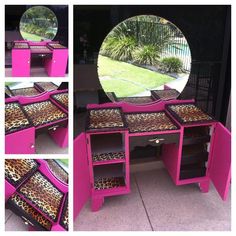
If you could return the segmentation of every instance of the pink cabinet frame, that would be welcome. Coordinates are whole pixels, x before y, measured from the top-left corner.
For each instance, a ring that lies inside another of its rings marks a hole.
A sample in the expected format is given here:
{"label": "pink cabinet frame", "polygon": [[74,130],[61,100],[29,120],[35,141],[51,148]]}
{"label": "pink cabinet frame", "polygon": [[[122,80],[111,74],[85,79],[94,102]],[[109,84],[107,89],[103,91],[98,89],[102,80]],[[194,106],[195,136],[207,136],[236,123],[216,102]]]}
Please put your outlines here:
{"label": "pink cabinet frame", "polygon": [[[179,130],[159,132],[131,133],[127,131],[114,131],[117,132],[124,132],[126,141],[125,150],[127,157],[129,157],[129,137],[158,134],[177,133],[179,134],[179,141],[178,145],[174,144],[163,145],[162,156],[162,160],[175,185],[181,185],[193,183],[198,183],[201,191],[205,193],[209,191],[209,184],[211,180],[214,186],[223,200],[226,200],[230,186],[231,172],[231,134],[222,124],[216,121],[197,124],[182,125],[169,113],[167,112],[172,119],[178,124],[180,128]],[[207,126],[211,127],[213,131],[211,136],[206,173],[205,176],[186,179],[181,180],[179,177],[180,175],[180,167],[182,152],[184,129],[193,126]],[[83,189],[81,189],[81,194],[80,199],[84,199],[78,203],[75,204],[80,205],[79,210],[80,210],[86,201],[91,198],[93,211],[99,210],[104,201],[104,197],[121,194],[125,194],[129,192],[130,186],[128,185],[127,191],[122,192],[111,190],[102,190],[100,194],[95,192],[92,187],[93,185],[93,175],[90,142],[90,136],[100,133],[115,133],[111,131],[107,132],[96,132],[96,134],[91,132],[83,133],[74,140],[74,169],[76,173],[80,167],[85,168],[82,173],[87,173],[84,183],[82,175],[80,181],[78,175],[74,182],[74,188],[78,193],[79,187],[83,183]],[[146,105],[134,105],[123,102],[99,104],[89,104],[88,109],[121,107],[124,112],[144,112],[165,110],[165,104],[193,103],[195,100],[171,100],[169,101],[162,101]],[[87,164],[79,167],[80,160],[85,163],[85,159],[88,163]],[[128,174],[129,172],[129,158],[127,158],[126,162]],[[89,172],[90,179],[88,182],[88,173]],[[89,188],[91,194],[87,194]],[[126,177],[129,178],[129,173]],[[79,212],[78,210],[76,216]]]}
{"label": "pink cabinet frame", "polygon": [[[56,41],[35,42],[23,40],[21,41],[13,41],[16,43],[26,43],[29,45],[29,49],[13,48],[12,51],[12,77],[30,77],[31,59],[32,52],[31,51],[30,46],[46,46],[50,43],[60,43]],[[54,49],[50,48],[50,50],[51,58],[48,58],[44,59],[44,64],[45,70],[50,77],[64,77],[66,72],[68,57],[68,49],[66,48]],[[39,53],[40,55],[40,50]]]}
{"label": "pink cabinet frame", "polygon": [[[35,154],[35,138],[37,130],[44,127],[48,126],[48,124],[45,124],[38,127],[32,127],[25,129],[12,133],[5,135],[5,154]],[[51,95],[63,92],[67,92],[69,90],[56,90],[49,92],[44,92],[38,95],[30,97],[20,96],[13,97],[5,99],[5,102],[18,102],[22,105],[31,104],[29,103],[45,101],[49,99],[53,103],[67,114],[68,114],[68,110],[63,107],[57,102],[50,98]],[[55,130],[48,131],[52,139],[56,144],[62,148],[68,147],[68,123],[66,127],[60,127]],[[68,122],[68,117],[60,120],[61,121]],[[51,126],[58,123],[56,121],[49,124]]]}

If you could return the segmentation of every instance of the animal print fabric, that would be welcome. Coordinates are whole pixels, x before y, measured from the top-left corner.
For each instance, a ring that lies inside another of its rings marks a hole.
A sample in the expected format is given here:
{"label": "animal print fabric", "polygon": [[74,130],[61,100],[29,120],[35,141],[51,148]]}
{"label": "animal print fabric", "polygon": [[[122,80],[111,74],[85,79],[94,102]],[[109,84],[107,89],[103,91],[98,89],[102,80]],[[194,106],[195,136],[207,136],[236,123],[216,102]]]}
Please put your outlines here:
{"label": "animal print fabric", "polygon": [[67,230],[68,230],[69,222],[69,213],[68,209],[69,211],[68,206],[69,208],[68,203],[68,195],[65,201],[61,217],[60,224]]}
{"label": "animal print fabric", "polygon": [[151,96],[148,96],[144,97],[124,97],[116,99],[119,101],[122,101],[131,103],[140,104],[153,102],[154,100]]}
{"label": "animal print fabric", "polygon": [[66,118],[67,118],[67,114],[65,113],[50,101],[48,100],[46,101],[24,105],[23,108],[27,114],[30,120],[32,121],[33,125],[37,127],[38,126],[60,120]]}
{"label": "animal print fabric", "polygon": [[22,110],[19,103],[15,103],[6,103],[5,106],[5,133],[7,134],[24,129],[30,127],[31,125],[28,119]]}
{"label": "animal print fabric", "polygon": [[125,186],[125,182],[123,177],[110,177],[108,178],[96,178],[94,182],[94,189],[97,190],[101,190],[114,188],[123,187]]}
{"label": "animal print fabric", "polygon": [[213,120],[212,117],[211,117],[205,113],[199,108],[193,104],[177,104],[175,105],[169,105],[168,107],[182,123],[192,123],[196,122],[209,121]]}
{"label": "animal print fabric", "polygon": [[36,82],[35,84],[39,86],[43,91],[48,91],[57,90],[58,86],[50,82]]}
{"label": "animal print fabric", "polygon": [[40,94],[40,92],[36,89],[33,87],[27,87],[29,88],[14,89],[11,90],[15,97],[16,96],[34,96]]}
{"label": "animal print fabric", "polygon": [[14,49],[28,49],[29,47],[28,43],[19,42],[15,42],[17,43],[14,43]]}
{"label": "animal print fabric", "polygon": [[46,160],[48,164],[49,168],[54,175],[56,177],[60,180],[65,183],[68,183],[68,174],[56,161],[49,159],[47,160]]}
{"label": "animal print fabric", "polygon": [[16,194],[12,195],[8,201],[15,205],[18,208],[26,214],[27,214],[29,219],[28,220],[32,219],[39,223],[44,229],[45,229],[49,231],[51,230],[52,224],[52,223],[41,214],[18,195]]}
{"label": "animal print fabric", "polygon": [[31,45],[30,47],[31,53],[51,53],[52,52],[47,46],[39,45]]}
{"label": "animal print fabric", "polygon": [[173,130],[178,129],[176,125],[174,125],[170,119],[165,113],[166,112],[157,112],[155,113],[129,113],[125,114],[125,118],[128,125],[129,130],[131,133],[136,132],[145,132],[156,131]]}
{"label": "animal print fabric", "polygon": [[47,44],[54,49],[65,49],[66,47],[58,43],[49,43],[51,44]]}
{"label": "animal print fabric", "polygon": [[16,186],[19,184],[37,169],[38,165],[34,160],[26,159],[6,159],[5,162],[5,177],[9,182],[15,186]]}
{"label": "animal print fabric", "polygon": [[175,99],[179,96],[179,92],[177,90],[173,89],[168,89],[166,90],[153,90],[152,93],[155,94],[158,99],[165,100]]}
{"label": "animal print fabric", "polygon": [[27,181],[27,182],[22,185],[19,189],[19,193],[23,194],[27,199],[31,201],[34,206],[38,208],[47,215],[55,222],[57,218],[60,210],[61,204],[63,197],[63,193],[62,193],[47,179],[39,172],[37,170]]}
{"label": "animal print fabric", "polygon": [[121,110],[119,109],[111,109],[107,108],[105,109],[95,109],[89,110],[89,129],[94,129],[113,128],[123,128],[124,126],[123,120],[121,114]]}
{"label": "animal print fabric", "polygon": [[112,160],[120,160],[125,159],[125,153],[123,152],[110,152],[110,153],[94,154],[92,156],[93,162],[107,161]]}
{"label": "animal print fabric", "polygon": [[62,93],[58,94],[52,95],[52,98],[55,100],[64,107],[68,109],[68,93]]}

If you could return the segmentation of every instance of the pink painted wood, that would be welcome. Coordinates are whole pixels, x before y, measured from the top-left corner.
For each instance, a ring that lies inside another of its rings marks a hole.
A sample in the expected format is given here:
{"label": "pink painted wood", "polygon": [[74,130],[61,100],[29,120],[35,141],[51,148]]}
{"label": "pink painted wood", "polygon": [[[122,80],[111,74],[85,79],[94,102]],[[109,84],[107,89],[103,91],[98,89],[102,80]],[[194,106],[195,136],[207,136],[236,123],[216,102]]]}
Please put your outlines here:
{"label": "pink painted wood", "polygon": [[73,189],[74,213],[73,217],[75,220],[84,205],[89,199],[91,195],[90,184],[88,163],[86,138],[85,133],[82,133],[74,139],[74,148],[73,153],[74,158],[73,161],[73,176],[74,182],[73,180],[74,191]]}
{"label": "pink painted wood", "polygon": [[15,77],[29,77],[30,75],[30,59],[31,55],[30,53],[30,49],[12,49],[12,76]]}
{"label": "pink painted wood", "polygon": [[68,57],[68,49],[53,49],[52,59],[46,59],[45,62],[45,69],[50,77],[64,77],[66,72],[67,63]]}
{"label": "pink painted wood", "polygon": [[[68,49],[66,48],[64,49],[53,49],[52,52],[52,58],[45,59],[45,69],[49,76],[58,77],[64,77],[65,75],[67,65],[68,57]],[[31,53],[30,47],[29,49],[13,49],[12,52],[12,76],[15,77],[29,77],[30,75]],[[60,43],[57,41],[48,41],[36,42],[24,40],[19,40],[14,42],[26,42],[31,46],[47,46],[48,42]]]}
{"label": "pink painted wood", "polygon": [[[126,132],[125,138],[126,142],[125,149],[128,157],[129,149],[129,136],[138,136],[158,134],[169,133],[180,133],[180,140],[178,145],[173,144],[163,145],[163,150],[162,159],[175,184],[180,185],[194,183],[198,183],[202,192],[208,192],[210,179],[212,180],[217,190],[224,201],[226,198],[230,183],[230,166],[231,168],[230,159],[230,134],[220,123],[215,121],[211,122],[206,122],[199,124],[181,124],[167,111],[166,111],[170,116],[179,126],[181,130],[175,131],[136,133],[130,133]],[[216,127],[216,132],[211,140],[210,145],[211,149],[210,149],[206,176],[182,180],[179,180],[182,151],[184,128],[195,126],[205,126]],[[167,101],[159,101],[151,104],[143,105],[132,104],[123,102],[99,104],[90,104],[86,107],[89,109],[122,107],[123,112],[155,112],[165,110],[165,104],[192,103],[195,101],[193,100],[171,100]],[[115,190],[109,190],[94,191],[92,188],[92,210],[95,211],[99,210],[103,203],[105,196],[111,196],[119,194],[125,194],[130,191],[125,188],[119,188]],[[93,166],[90,147],[90,136],[96,133],[88,132],[86,136],[88,140],[87,155],[88,155],[90,176],[91,183],[93,186]],[[109,132],[99,132],[100,134],[105,133],[110,133],[119,132],[121,131],[111,131]],[[224,149],[221,149],[223,143]],[[129,173],[129,167],[126,171]],[[225,155],[225,159],[221,157]]]}
{"label": "pink painted wood", "polygon": [[231,175],[231,135],[229,131],[220,123],[217,123],[216,125],[213,143],[213,147],[212,158],[210,163],[209,170],[210,178],[219,194],[223,200],[226,200],[227,198],[230,185]]}
{"label": "pink painted wood", "polygon": [[56,144],[62,148],[64,148],[68,147],[68,127],[64,128],[65,127],[59,127],[61,128],[57,128],[54,132],[54,130],[49,131],[49,134]]}
{"label": "pink painted wood", "polygon": [[9,199],[11,195],[15,193],[16,189],[13,185],[11,185],[5,178],[5,202]]}
{"label": "pink painted wood", "polygon": [[101,207],[104,202],[104,197],[111,196],[127,194],[130,192],[130,174],[129,153],[129,141],[128,132],[127,130],[125,131],[119,131],[99,132],[94,132],[96,133],[91,132],[86,134],[87,144],[87,151],[89,166],[90,180],[91,186],[94,186],[94,182],[93,163],[92,159],[91,142],[91,136],[94,135],[103,134],[118,133],[122,133],[124,136],[125,144],[124,142],[125,154],[125,180],[126,186],[124,187],[119,187],[114,189],[96,190],[92,187],[91,188],[91,195],[92,193],[91,200],[91,210],[94,211],[98,211]]}
{"label": "pink painted wood", "polygon": [[35,154],[35,127],[30,127],[32,128],[29,128],[6,135],[5,136],[5,153],[8,154]]}

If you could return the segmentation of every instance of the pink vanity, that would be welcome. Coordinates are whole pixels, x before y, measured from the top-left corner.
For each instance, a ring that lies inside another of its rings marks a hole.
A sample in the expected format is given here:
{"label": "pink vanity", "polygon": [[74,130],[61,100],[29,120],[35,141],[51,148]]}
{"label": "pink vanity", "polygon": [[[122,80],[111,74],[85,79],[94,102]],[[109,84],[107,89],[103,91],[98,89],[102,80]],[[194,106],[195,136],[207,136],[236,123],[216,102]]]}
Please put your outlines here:
{"label": "pink vanity", "polygon": [[29,226],[29,230],[54,231],[67,231],[68,229],[69,216],[68,203],[68,174],[56,161],[50,160],[16,159],[5,159],[5,206],[23,219],[24,223]]}
{"label": "pink vanity", "polygon": [[62,45],[57,41],[51,41],[35,42],[24,40],[19,41],[14,41],[14,46],[12,50],[12,77],[29,77],[30,75],[31,61],[33,57],[40,57],[42,58],[45,70],[49,76],[54,77],[64,77],[66,72],[68,57],[68,49]]}
{"label": "pink vanity", "polygon": [[74,219],[88,199],[91,199],[91,207],[92,211],[98,211],[104,202],[105,197],[110,196],[126,194],[130,192],[130,166],[131,154],[136,148],[140,148],[150,145],[156,147],[159,151],[159,155],[165,166],[175,185],[181,185],[194,183],[198,183],[201,191],[205,193],[209,192],[209,185],[211,181],[222,199],[226,200],[230,185],[231,171],[231,134],[221,123],[215,120],[196,106],[193,100],[162,100],[143,105],[132,104],[124,102],[109,103],[101,104],[92,104],[88,105],[86,132],[79,135],[74,141]]}
{"label": "pink vanity", "polygon": [[[45,91],[33,96],[15,96],[5,99],[5,154],[33,154],[36,152],[35,147],[35,140],[37,135],[43,132],[48,132],[51,137],[57,145],[63,148],[68,147],[68,90],[59,90]],[[24,94],[29,92],[23,89]],[[35,89],[35,86],[30,89]],[[31,95],[32,90],[30,90]],[[13,92],[17,91],[10,91]]]}

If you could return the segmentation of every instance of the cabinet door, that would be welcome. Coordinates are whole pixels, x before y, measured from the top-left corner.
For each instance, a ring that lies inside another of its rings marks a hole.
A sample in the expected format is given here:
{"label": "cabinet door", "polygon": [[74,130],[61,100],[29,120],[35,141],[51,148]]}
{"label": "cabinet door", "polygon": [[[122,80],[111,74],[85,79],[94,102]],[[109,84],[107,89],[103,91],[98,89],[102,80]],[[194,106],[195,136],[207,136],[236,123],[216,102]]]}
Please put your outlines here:
{"label": "cabinet door", "polygon": [[87,159],[87,151],[86,138],[85,133],[81,133],[80,135],[75,138],[74,143],[74,161],[73,159],[74,164],[73,169],[74,167],[74,219],[76,218],[82,208],[88,200],[90,196],[90,190],[89,171],[89,167]]}
{"label": "cabinet door", "polygon": [[231,135],[229,131],[220,123],[217,123],[215,129],[212,153],[212,158],[211,160],[209,174],[212,181],[216,189],[223,200],[226,200],[227,198],[228,193],[230,185],[231,173]]}

